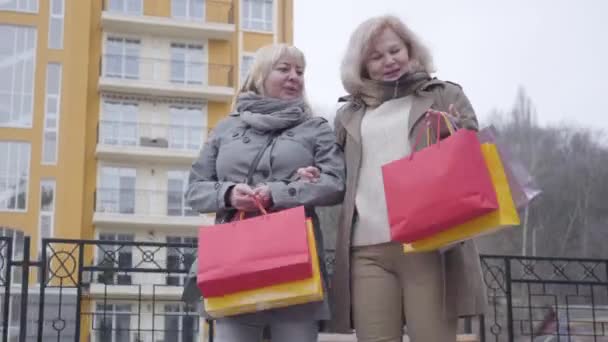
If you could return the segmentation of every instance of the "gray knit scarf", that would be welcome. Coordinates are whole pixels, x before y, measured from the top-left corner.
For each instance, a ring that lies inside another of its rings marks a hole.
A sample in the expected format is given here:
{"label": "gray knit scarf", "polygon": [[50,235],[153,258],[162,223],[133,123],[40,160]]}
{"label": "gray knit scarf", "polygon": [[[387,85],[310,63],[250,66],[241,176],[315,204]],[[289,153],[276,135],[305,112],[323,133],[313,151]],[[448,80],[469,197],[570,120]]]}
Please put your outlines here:
{"label": "gray knit scarf", "polygon": [[283,100],[259,95],[252,92],[247,92],[238,96],[235,107],[236,111],[235,115],[240,115],[241,119],[253,128],[260,131],[276,131],[285,129],[296,126],[311,117],[311,111],[308,105],[304,99],[288,100]]}
{"label": "gray knit scarf", "polygon": [[375,81],[368,79],[363,79],[363,86],[358,94],[354,94],[355,96],[360,98],[367,106],[376,107],[389,100],[404,97],[410,95],[419,90],[420,86],[432,79],[429,74],[425,72],[415,72],[413,73],[407,73],[397,80],[393,81]]}

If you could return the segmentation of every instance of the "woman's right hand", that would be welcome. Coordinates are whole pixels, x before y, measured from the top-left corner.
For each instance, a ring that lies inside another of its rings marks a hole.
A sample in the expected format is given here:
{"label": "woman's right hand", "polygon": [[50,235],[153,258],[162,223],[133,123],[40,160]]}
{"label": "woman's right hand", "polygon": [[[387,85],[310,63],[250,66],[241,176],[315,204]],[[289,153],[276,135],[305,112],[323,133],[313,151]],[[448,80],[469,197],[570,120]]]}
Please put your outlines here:
{"label": "woman's right hand", "polygon": [[240,183],[235,185],[230,191],[229,200],[232,207],[240,211],[249,212],[257,211],[259,210],[255,200],[255,193],[253,189],[248,185],[244,183]]}

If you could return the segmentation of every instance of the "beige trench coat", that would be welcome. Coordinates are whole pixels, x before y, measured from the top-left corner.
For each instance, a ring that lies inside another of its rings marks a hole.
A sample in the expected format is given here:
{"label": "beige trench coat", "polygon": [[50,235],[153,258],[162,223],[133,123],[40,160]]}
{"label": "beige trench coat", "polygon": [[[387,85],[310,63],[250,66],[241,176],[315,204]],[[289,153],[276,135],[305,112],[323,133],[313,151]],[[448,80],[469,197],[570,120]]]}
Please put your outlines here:
{"label": "beige trench coat", "polygon": [[[351,315],[350,263],[352,224],[356,214],[355,201],[356,188],[361,164],[362,149],[361,142],[361,121],[365,111],[365,105],[354,97],[348,97],[347,102],[339,111],[336,118],[335,125],[338,142],[344,148],[347,174],[345,198],[340,215],[337,237],[335,266],[331,286],[330,298],[332,313],[332,321],[327,325],[330,331],[340,333],[348,333],[352,332]],[[486,304],[485,287],[482,280],[480,261],[477,249],[473,241],[468,241],[448,251],[445,256],[446,298],[446,313],[450,315],[463,316],[477,315],[484,312]],[[415,94],[409,118],[409,138],[412,145],[419,129],[425,129],[426,125],[418,125],[429,108],[446,112],[451,103],[464,118],[460,124],[471,129],[477,129],[477,121],[472,106],[460,87],[452,83],[434,79],[423,85]]]}

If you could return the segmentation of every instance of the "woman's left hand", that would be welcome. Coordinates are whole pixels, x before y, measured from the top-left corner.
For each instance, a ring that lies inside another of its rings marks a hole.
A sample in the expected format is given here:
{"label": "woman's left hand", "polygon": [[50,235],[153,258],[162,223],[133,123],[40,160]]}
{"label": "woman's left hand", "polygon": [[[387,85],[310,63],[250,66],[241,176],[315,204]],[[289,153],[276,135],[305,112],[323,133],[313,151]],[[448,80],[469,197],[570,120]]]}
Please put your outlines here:
{"label": "woman's left hand", "polygon": [[309,167],[299,168],[297,171],[298,179],[304,181],[312,183],[317,183],[320,177],[320,171],[317,167],[313,166],[307,166]]}

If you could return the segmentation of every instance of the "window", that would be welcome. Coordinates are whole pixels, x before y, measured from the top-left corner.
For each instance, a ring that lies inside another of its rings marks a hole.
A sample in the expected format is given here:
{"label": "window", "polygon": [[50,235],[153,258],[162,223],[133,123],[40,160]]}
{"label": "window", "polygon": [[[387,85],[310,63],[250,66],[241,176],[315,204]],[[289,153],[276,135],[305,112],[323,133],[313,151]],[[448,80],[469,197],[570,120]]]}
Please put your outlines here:
{"label": "window", "polygon": [[135,15],[138,16],[143,15],[143,0],[109,0],[109,6],[108,10],[111,12],[120,13],[131,15]]}
{"label": "window", "polygon": [[100,172],[99,185],[97,192],[97,211],[109,213],[131,214],[135,214],[135,184],[136,170],[133,168],[107,167],[102,167]]}
{"label": "window", "polygon": [[[22,231],[7,227],[0,227],[0,237],[7,237],[12,239],[12,260],[17,261],[23,260],[23,248],[24,234]],[[22,280],[22,267],[12,266],[11,281],[12,284],[21,284]],[[7,261],[7,248],[3,248],[1,252],[2,254],[2,260]],[[4,267],[7,267],[5,263]]]}
{"label": "window", "polygon": [[165,312],[165,320],[164,325],[165,334],[164,341],[179,342],[192,342],[199,341],[199,319],[196,310],[191,305],[177,304],[166,304],[164,308]]}
{"label": "window", "polygon": [[32,127],[35,58],[36,54],[36,29],[28,27],[5,25],[0,25],[0,78],[0,126],[23,127]]}
{"label": "window", "polygon": [[[8,341],[12,342],[14,341],[18,341],[19,337],[20,326],[21,298],[21,294],[15,294],[12,291],[9,298],[8,296],[9,304],[9,310],[7,316],[3,316],[3,320],[8,321]],[[7,297],[4,295],[0,297],[0,307],[4,307],[4,301]],[[29,325],[30,320],[28,320]],[[0,327],[0,332],[2,331]]]}
{"label": "window", "polygon": [[[103,243],[98,245],[97,252],[98,267],[106,267],[112,269],[98,273],[97,280],[100,283],[110,285],[110,284],[127,285],[131,285],[131,274],[127,273],[120,273],[121,269],[133,268],[133,257],[132,246],[119,245],[115,245]],[[134,235],[130,234],[123,234],[103,233],[99,235],[99,240],[105,242],[134,242]]]}
{"label": "window", "polygon": [[191,20],[204,20],[205,0],[172,0],[171,5],[172,17],[180,19]]}
{"label": "window", "polygon": [[56,164],[57,160],[58,132],[60,113],[61,91],[62,69],[61,64],[54,63],[47,64],[46,85],[45,114],[43,137],[43,143],[42,164]]}
{"label": "window", "polygon": [[95,320],[96,342],[131,342],[130,336],[130,332],[132,309],[130,304],[97,304],[94,316]]}
{"label": "window", "polygon": [[[55,204],[56,183],[54,179],[41,180],[40,191],[39,237],[40,241],[45,238],[52,238],[54,230],[54,213],[55,209],[54,202]],[[41,246],[40,242],[39,246]]]}
{"label": "window", "polygon": [[240,70],[240,81],[242,85],[244,83],[246,78],[249,74],[251,68],[255,59],[254,55],[242,55],[241,59]]}
{"label": "window", "polygon": [[138,111],[138,104],[133,102],[117,101],[104,100],[102,106],[102,120],[100,124],[100,144],[112,145],[131,146],[137,145],[138,135],[137,119]]}
{"label": "window", "polygon": [[202,84],[204,78],[206,80],[204,66],[204,49],[202,45],[177,44],[171,44],[171,81],[175,83]]}
{"label": "window", "polygon": [[0,211],[25,211],[27,208],[27,201],[29,174],[30,158],[30,143],[0,141],[0,159],[3,163],[0,163]]}
{"label": "window", "polygon": [[2,0],[0,3],[0,10],[9,10],[21,12],[34,12],[34,13],[38,12],[38,0]]}
{"label": "window", "polygon": [[266,31],[271,32],[273,31],[273,0],[243,0],[242,5],[242,28],[248,30]]}
{"label": "window", "polygon": [[49,49],[63,49],[64,20],[65,0],[51,0],[50,3],[49,35],[48,40],[48,45]]}
{"label": "window", "polygon": [[[170,271],[189,270],[191,266],[196,258],[196,250],[198,241],[196,237],[177,237],[167,236],[167,242],[169,245],[174,244],[187,244],[192,247],[167,247],[167,269]],[[187,274],[170,275],[169,274],[166,279],[168,286],[182,286],[184,285]]]}
{"label": "window", "polygon": [[188,206],[186,204],[184,195],[186,191],[188,184],[189,171],[168,171],[167,212],[167,216],[197,216],[197,213]]}
{"label": "window", "polygon": [[114,37],[109,37],[106,44],[105,59],[105,71],[104,75],[110,77],[137,79],[139,78],[139,59],[140,41],[137,39],[133,39]]}
{"label": "window", "polygon": [[206,133],[203,124],[205,120],[202,109],[199,107],[178,107],[174,106],[170,108],[169,147],[174,149],[197,150],[201,148]]}

